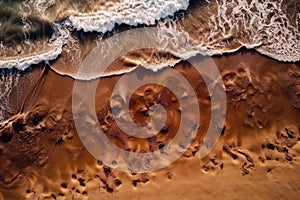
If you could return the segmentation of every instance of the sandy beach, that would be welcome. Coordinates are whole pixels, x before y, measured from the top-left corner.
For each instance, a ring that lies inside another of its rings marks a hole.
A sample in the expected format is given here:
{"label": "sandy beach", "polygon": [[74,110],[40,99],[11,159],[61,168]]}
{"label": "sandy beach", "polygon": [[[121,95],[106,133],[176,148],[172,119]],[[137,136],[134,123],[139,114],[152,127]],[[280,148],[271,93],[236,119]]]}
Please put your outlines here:
{"label": "sandy beach", "polygon": [[[13,116],[1,128],[1,190],[3,199],[36,199],[40,198],[75,199],[115,198],[120,199],[151,199],[158,195],[163,199],[219,199],[223,198],[236,199],[295,199],[299,191],[297,173],[299,169],[299,96],[298,92],[300,67],[298,63],[287,64],[278,62],[249,50],[242,50],[237,53],[212,57],[222,75],[227,95],[227,114],[222,134],[213,150],[204,158],[200,160],[197,155],[206,132],[209,121],[210,109],[207,88],[203,87],[204,83],[189,63],[181,62],[173,68],[189,79],[193,87],[199,95],[198,100],[201,112],[200,126],[192,144],[177,161],[165,168],[154,172],[133,174],[118,171],[104,165],[98,161],[86,150],[76,132],[72,116],[72,92],[74,79],[58,74],[46,66],[29,71],[37,82],[31,87],[24,87],[21,93],[30,95],[25,102],[22,113]],[[171,118],[169,127],[159,133],[155,139],[149,140],[130,137],[120,130],[109,117],[111,110],[107,107],[113,87],[121,76],[102,78],[95,99],[97,105],[95,107],[101,127],[111,140],[132,151],[152,151],[162,144],[166,145],[176,132],[176,118]],[[147,97],[141,93],[146,89],[142,88],[131,97],[135,103],[131,110],[137,123],[147,122],[147,115],[139,110],[133,110],[148,103],[134,98]],[[174,108],[168,104],[172,95],[164,97],[158,94],[166,94],[162,87],[155,85],[147,85],[153,92],[153,98],[148,101],[166,101],[166,110],[172,113]]]}
{"label": "sandy beach", "polygon": [[300,31],[300,3],[292,0],[275,1],[223,0],[204,1],[200,0],[140,0],[32,1],[0,1],[0,200],[13,200],[18,199],[31,200],[54,199],[68,200],[125,199],[215,199],[273,199],[296,200],[300,193],[300,134]]}

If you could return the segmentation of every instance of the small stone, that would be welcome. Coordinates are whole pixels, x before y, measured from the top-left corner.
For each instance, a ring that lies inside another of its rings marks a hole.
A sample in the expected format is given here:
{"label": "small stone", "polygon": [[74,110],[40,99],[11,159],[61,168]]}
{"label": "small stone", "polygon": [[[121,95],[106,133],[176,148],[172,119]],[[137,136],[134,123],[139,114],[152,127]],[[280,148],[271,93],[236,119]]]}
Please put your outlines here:
{"label": "small stone", "polygon": [[56,199],[56,195],[52,193],[51,196],[53,199]]}
{"label": "small stone", "polygon": [[165,135],[169,132],[169,128],[167,127],[163,127],[160,132]]}
{"label": "small stone", "polygon": [[141,179],[141,182],[145,184],[146,183],[150,180],[150,178],[148,174],[144,173],[141,175],[140,181]]}
{"label": "small stone", "polygon": [[137,184],[141,181],[139,180],[133,180],[132,183],[136,188]]}
{"label": "small stone", "polygon": [[135,172],[131,172],[132,177],[133,176],[137,175],[137,173]]}
{"label": "small stone", "polygon": [[223,169],[224,167],[224,163],[221,163],[220,165],[220,169]]}
{"label": "small stone", "polygon": [[67,188],[67,183],[62,183],[61,186],[63,188]]}
{"label": "small stone", "polygon": [[81,178],[78,179],[78,180],[80,184],[80,185],[84,184],[85,179]]}
{"label": "small stone", "polygon": [[117,165],[117,161],[113,160],[112,163],[112,165],[116,166]]}
{"label": "small stone", "polygon": [[224,125],[221,131],[221,135],[224,135],[225,132],[227,127],[225,126]]}
{"label": "small stone", "polygon": [[85,183],[84,182],[80,182],[80,185],[83,187],[85,187]]}
{"label": "small stone", "polygon": [[209,165],[205,165],[201,168],[206,172],[208,172],[210,168],[210,166]]}
{"label": "small stone", "polygon": [[210,159],[211,161],[214,165],[218,165],[218,163],[216,159],[214,158]]}
{"label": "small stone", "polygon": [[113,188],[107,187],[106,190],[108,193],[112,193],[114,191]]}
{"label": "small stone", "polygon": [[288,161],[292,161],[293,159],[290,155],[286,154],[286,160]]}
{"label": "small stone", "polygon": [[22,51],[22,47],[19,45],[17,45],[16,48],[17,53],[20,54]]}
{"label": "small stone", "polygon": [[115,179],[114,182],[114,184],[118,186],[122,184],[121,180],[117,179]]}
{"label": "small stone", "polygon": [[165,145],[163,143],[159,142],[158,147],[159,145],[159,149],[165,148],[164,147]]}
{"label": "small stone", "polygon": [[97,163],[100,167],[101,166],[103,165],[103,162],[100,160],[98,160]]}
{"label": "small stone", "polygon": [[173,174],[171,172],[167,172],[167,175],[168,179],[172,179],[173,178]]}
{"label": "small stone", "polygon": [[106,166],[104,166],[104,169],[103,167],[105,175],[108,176],[111,172],[111,168]]}
{"label": "small stone", "polygon": [[77,179],[77,176],[74,174],[73,173],[71,177],[74,179]]}
{"label": "small stone", "polygon": [[242,175],[246,175],[249,174],[249,170],[245,168],[242,168]]}

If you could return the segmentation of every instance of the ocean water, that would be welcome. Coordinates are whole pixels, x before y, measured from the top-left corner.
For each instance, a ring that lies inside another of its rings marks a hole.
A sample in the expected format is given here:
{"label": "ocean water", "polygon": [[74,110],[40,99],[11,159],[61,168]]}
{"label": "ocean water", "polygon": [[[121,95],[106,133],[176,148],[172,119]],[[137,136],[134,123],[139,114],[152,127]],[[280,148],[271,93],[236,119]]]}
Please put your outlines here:
{"label": "ocean water", "polygon": [[62,53],[64,45],[68,43],[72,34],[90,32],[98,33],[100,37],[122,24],[130,25],[132,29],[137,26],[151,26],[155,25],[160,28],[162,35],[160,42],[174,43],[178,47],[182,41],[189,42],[184,51],[182,46],[179,53],[192,51],[204,54],[212,55],[235,51],[241,47],[254,48],[261,53],[281,61],[295,62],[300,60],[300,26],[300,1],[286,0],[269,0],[265,1],[251,0],[214,0],[210,1],[200,0],[151,0],[95,1],[67,1],[57,0],[45,1],[21,0],[17,1],[7,0],[0,2],[0,68],[15,68],[23,70],[34,64],[44,61],[56,59]]}

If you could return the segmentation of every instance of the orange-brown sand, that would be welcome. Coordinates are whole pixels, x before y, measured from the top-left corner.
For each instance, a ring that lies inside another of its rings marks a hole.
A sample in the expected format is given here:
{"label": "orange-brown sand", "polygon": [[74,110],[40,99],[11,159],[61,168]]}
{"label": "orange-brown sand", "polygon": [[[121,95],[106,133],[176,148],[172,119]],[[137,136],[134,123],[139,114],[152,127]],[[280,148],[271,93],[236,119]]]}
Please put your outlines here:
{"label": "orange-brown sand", "polygon": [[[212,57],[222,75],[227,95],[227,114],[222,134],[213,150],[202,160],[197,156],[208,127],[211,103],[206,85],[201,77],[189,63],[181,62],[173,68],[179,72],[190,82],[197,95],[201,113],[197,134],[191,146],[179,159],[169,166],[157,171],[139,174],[122,172],[109,168],[89,154],[76,133],[72,115],[72,91],[74,82],[72,78],[58,74],[48,67],[26,72],[34,74],[36,82],[34,86],[22,88],[28,95],[24,101],[23,108],[20,113],[12,116],[6,123],[2,123],[0,129],[0,199],[168,199],[297,199],[300,193],[300,147],[298,143],[300,126],[300,63],[281,63],[249,50],[242,50],[233,54]],[[121,76],[113,76],[101,79],[96,95],[96,113],[102,129],[113,142],[124,149],[137,152],[153,151],[170,142],[177,132],[180,114],[178,102],[171,92],[159,85],[147,85],[138,89],[131,98],[130,111],[132,118],[139,124],[146,124],[149,119],[148,106],[158,102],[165,106],[168,116],[166,125],[155,137],[149,140],[130,137],[119,129],[112,118],[109,104],[113,87]],[[156,73],[164,73],[163,69]]]}

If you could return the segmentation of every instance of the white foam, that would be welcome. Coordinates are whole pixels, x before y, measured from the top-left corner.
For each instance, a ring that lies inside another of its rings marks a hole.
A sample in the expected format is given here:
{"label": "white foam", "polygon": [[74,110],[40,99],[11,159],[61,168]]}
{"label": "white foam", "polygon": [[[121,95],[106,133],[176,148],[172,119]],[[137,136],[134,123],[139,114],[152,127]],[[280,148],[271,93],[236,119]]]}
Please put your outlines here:
{"label": "white foam", "polygon": [[53,28],[55,29],[54,34],[50,40],[49,43],[51,44],[52,48],[48,51],[40,53],[41,52],[39,52],[35,54],[23,56],[17,56],[12,58],[1,60],[0,61],[0,68],[9,68],[7,69],[15,68],[20,70],[24,70],[30,66],[36,64],[37,64],[43,61],[48,61],[56,59],[62,52],[62,48],[63,46],[66,42],[69,37],[70,33],[65,24],[54,24]]}
{"label": "white foam", "polygon": [[12,107],[10,100],[12,92],[12,88],[18,84],[20,76],[20,74],[19,74],[11,71],[6,74],[0,74],[0,102],[1,100],[0,109],[0,121],[4,120],[7,114],[14,113],[15,111]]}
{"label": "white foam", "polygon": [[116,24],[125,24],[135,26],[139,24],[154,25],[155,21],[173,14],[177,11],[182,10],[186,10],[189,4],[189,0],[133,0],[126,0],[121,3],[111,7],[107,10],[101,10],[95,13],[89,14],[82,14],[71,16],[70,15],[69,19],[73,27],[77,30],[91,31],[95,31],[104,33],[110,31],[114,28]]}
{"label": "white foam", "polygon": [[32,55],[24,57],[15,57],[11,59],[5,60],[0,60],[0,68],[8,68],[8,69],[12,68],[16,68],[20,70],[24,70],[30,66],[31,65],[37,64],[43,61],[52,60],[56,59],[58,55],[60,55],[62,51],[63,50],[59,47],[52,49],[49,51],[36,55]]}
{"label": "white foam", "polygon": [[[295,62],[300,60],[300,35],[299,31],[300,14],[298,13],[295,20],[296,27],[291,24],[282,8],[283,0],[277,1],[268,0],[264,1],[253,0],[249,4],[247,0],[216,0],[217,13],[209,12],[207,18],[210,29],[208,35],[208,39],[212,39],[213,42],[204,42],[194,41],[187,32],[177,27],[177,23],[171,19],[158,24],[160,30],[159,41],[160,47],[167,49],[171,49],[174,54],[182,59],[186,59],[199,53],[205,55],[213,55],[236,51],[243,46],[247,48],[253,48],[261,53],[269,56],[281,61]],[[159,20],[173,14],[177,11],[187,9],[189,4],[189,0],[124,0],[124,1],[104,10],[89,14],[79,14],[73,15],[61,23],[57,24],[53,24],[54,33],[49,43],[52,48],[48,51],[31,55],[0,59],[0,68],[15,68],[23,70],[33,64],[37,64],[43,61],[52,60],[56,59],[62,52],[64,44],[71,38],[69,30],[95,31],[104,33],[113,29],[116,24],[126,24],[134,26],[140,24],[153,25]],[[243,43],[238,48],[226,48],[226,38],[233,38],[237,39],[241,33],[247,36],[247,42]],[[39,0],[36,4],[39,8],[38,13],[44,13],[48,5],[52,5],[43,0]],[[0,43],[0,49],[4,50],[5,47]],[[127,43],[123,41],[118,41],[119,43]]]}
{"label": "white foam", "polygon": [[[280,61],[296,62],[300,60],[300,38],[299,13],[297,16],[296,23],[296,27],[291,24],[287,16],[286,11],[281,10],[285,1],[283,0],[277,1],[265,0],[267,1],[252,0],[249,4],[247,0],[216,0],[218,12],[210,18],[210,27],[219,27],[224,38],[229,37],[238,38],[238,34],[246,34],[250,41],[249,47],[256,44],[262,44],[254,48],[258,51]],[[220,32],[216,32],[210,36],[212,38]],[[228,13],[232,13],[229,16]]]}
{"label": "white foam", "polygon": [[[30,66],[30,65],[37,64],[43,61],[55,60],[62,52],[63,45],[66,44],[70,34],[69,29],[89,31],[105,32],[110,31],[114,28],[116,24],[123,24],[133,25],[144,24],[151,25],[155,24],[155,20],[158,20],[167,16],[172,15],[177,11],[187,9],[190,0],[158,0],[138,1],[126,0],[120,4],[110,7],[109,10],[101,10],[92,14],[80,14],[75,16],[71,16],[66,20],[60,24],[56,23],[52,24],[55,31],[50,42],[51,49],[49,51],[23,56],[18,56],[0,60],[0,68],[16,68],[20,70],[24,70]],[[52,0],[49,4],[43,0],[39,0],[34,4],[37,10],[40,14],[44,14],[46,9],[53,4]],[[2,47],[3,51],[6,47]]]}
{"label": "white foam", "polygon": [[54,0],[29,0],[29,3],[33,5],[34,5],[35,10],[37,10],[37,11],[41,16],[45,16],[46,15],[45,11],[50,7],[54,5],[55,5],[56,1]]}

